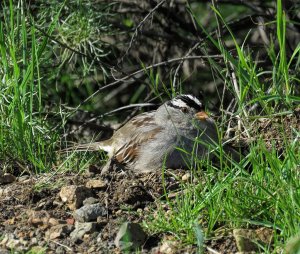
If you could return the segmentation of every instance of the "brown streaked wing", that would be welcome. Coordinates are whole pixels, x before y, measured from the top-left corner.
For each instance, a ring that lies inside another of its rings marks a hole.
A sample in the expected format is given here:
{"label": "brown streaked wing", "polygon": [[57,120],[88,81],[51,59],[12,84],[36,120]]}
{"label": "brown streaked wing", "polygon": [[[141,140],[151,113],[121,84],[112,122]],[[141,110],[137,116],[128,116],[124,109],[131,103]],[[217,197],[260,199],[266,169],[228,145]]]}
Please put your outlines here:
{"label": "brown streaked wing", "polygon": [[137,135],[127,143],[120,148],[115,154],[115,158],[119,163],[124,164],[128,164],[133,163],[138,154],[139,147],[144,144],[148,141],[154,138],[157,133],[161,131],[162,127],[157,127],[147,132],[142,135]]}
{"label": "brown streaked wing", "polygon": [[150,125],[155,124],[154,121],[153,116],[148,113],[144,113],[142,114],[137,116],[131,120],[131,124],[138,128],[139,127],[144,126],[146,124]]}

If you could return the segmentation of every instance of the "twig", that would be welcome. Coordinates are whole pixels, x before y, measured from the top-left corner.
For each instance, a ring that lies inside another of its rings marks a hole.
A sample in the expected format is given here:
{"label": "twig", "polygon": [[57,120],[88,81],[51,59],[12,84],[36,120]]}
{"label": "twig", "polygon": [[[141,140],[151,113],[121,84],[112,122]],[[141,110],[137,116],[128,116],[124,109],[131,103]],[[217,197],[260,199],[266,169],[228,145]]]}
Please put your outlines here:
{"label": "twig", "polygon": [[122,61],[123,63],[124,58],[129,52],[132,47],[134,41],[138,34],[138,32],[143,25],[150,16],[151,15],[167,0],[163,0],[160,2],[152,9],[150,11],[137,26],[132,36],[128,47],[125,53],[118,62],[119,65]]}
{"label": "twig", "polygon": [[52,242],[58,245],[63,247],[72,252],[73,250],[73,249],[63,244],[53,240],[49,240]]}
{"label": "twig", "polygon": [[267,34],[266,33],[266,27],[263,17],[258,17],[258,26],[257,26],[259,34],[260,34],[262,40],[266,46],[269,45],[270,45],[270,41]]}
{"label": "twig", "polygon": [[[175,58],[158,63],[151,65],[139,70],[132,73],[120,79],[118,79],[118,83],[120,81],[124,81],[131,77],[136,75],[147,70],[161,66],[170,64],[171,63],[185,60],[198,59],[218,58],[221,58],[222,60],[223,56],[221,55],[212,55],[208,56],[189,56],[185,57]],[[108,86],[112,85],[112,83],[110,84],[106,86]],[[108,88],[106,87],[101,87],[104,88]],[[114,81],[113,83],[115,83]],[[103,90],[102,88],[101,90]]]}
{"label": "twig", "polygon": [[[176,69],[174,75],[173,83],[173,87],[174,91],[177,91],[176,80],[178,76],[179,69],[180,69],[184,61],[185,60],[181,60]],[[197,42],[193,47],[189,49],[189,50],[185,56],[186,57],[187,57],[199,46],[201,42]]]}
{"label": "twig", "polygon": [[118,108],[108,112],[104,114],[103,115],[103,116],[111,114],[116,112],[121,111],[125,109],[138,107],[142,107],[155,106],[155,104],[153,103],[138,103],[136,104],[132,104],[121,107]]}
{"label": "twig", "polygon": [[230,61],[231,73],[231,77],[235,92],[236,96],[237,96],[239,101],[240,101],[241,97],[240,95],[240,91],[237,81],[236,75],[234,71],[234,67],[232,63]]}
{"label": "twig", "polygon": [[215,254],[221,254],[221,253],[207,246],[206,247],[206,248],[210,253]]}

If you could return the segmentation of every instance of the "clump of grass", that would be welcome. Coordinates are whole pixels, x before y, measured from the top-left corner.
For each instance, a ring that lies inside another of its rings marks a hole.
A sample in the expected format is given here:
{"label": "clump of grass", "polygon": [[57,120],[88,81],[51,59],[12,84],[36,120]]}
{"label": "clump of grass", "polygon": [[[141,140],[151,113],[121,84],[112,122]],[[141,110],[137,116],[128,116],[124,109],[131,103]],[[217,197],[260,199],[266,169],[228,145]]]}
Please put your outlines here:
{"label": "clump of grass", "polygon": [[[45,105],[42,94],[42,86],[43,78],[40,74],[40,65],[43,60],[44,52],[47,41],[47,37],[41,40],[36,38],[36,32],[34,25],[30,25],[28,19],[25,15],[25,10],[21,4],[19,9],[15,8],[12,1],[9,1],[9,6],[4,5],[3,12],[3,18],[0,22],[0,71],[1,75],[0,88],[0,156],[1,160],[6,160],[9,158],[12,162],[16,162],[24,169],[29,168],[38,171],[43,171],[49,169],[55,161],[55,148],[59,138],[56,128],[50,123],[44,110]],[[55,28],[52,23],[48,30],[49,34]]]}
{"label": "clump of grass", "polygon": [[[197,244],[197,236],[195,232],[195,225],[199,225],[204,231],[206,239],[210,239],[219,231],[241,227],[250,228],[261,226],[274,229],[275,235],[275,243],[281,247],[286,240],[297,233],[299,229],[300,207],[300,199],[299,164],[300,158],[296,144],[287,145],[284,155],[284,159],[279,158],[276,150],[269,151],[266,147],[263,140],[258,140],[256,144],[251,147],[249,153],[242,163],[231,167],[224,167],[220,170],[208,163],[194,171],[192,183],[187,184],[182,183],[182,193],[174,199],[161,200],[164,208],[166,204],[169,211],[167,215],[165,209],[159,207],[158,211],[154,216],[150,216],[147,226],[153,232],[168,232],[184,243]],[[245,170],[245,163],[251,164],[251,170]],[[271,250],[275,246],[267,246]],[[201,171],[204,167],[206,172]]]}
{"label": "clump of grass", "polygon": [[[71,8],[76,10],[76,15],[71,11],[62,17],[66,19],[63,23],[59,19],[62,10],[66,11],[64,2],[59,5],[50,4],[51,22],[49,22],[49,14],[43,3],[36,5],[43,10],[33,18],[24,2],[20,1],[16,3],[10,1],[6,3],[0,3],[3,8],[1,13],[0,30],[0,73],[1,77],[0,88],[0,160],[7,161],[7,165],[15,165],[22,170],[42,172],[52,169],[56,172],[67,170],[81,171],[86,168],[88,163],[95,160],[94,156],[73,154],[65,156],[56,152],[62,143],[61,136],[68,115],[64,107],[58,105],[59,91],[64,90],[68,96],[78,99],[78,94],[73,93],[73,88],[68,89],[62,85],[55,88],[53,79],[64,67],[73,64],[66,64],[67,61],[71,61],[77,66],[78,59],[72,59],[80,56],[84,73],[91,72],[91,67],[88,63],[87,52],[88,47],[97,59],[93,60],[101,62],[100,58],[106,56],[108,52],[97,47],[104,44],[97,44],[96,34],[109,32],[105,22],[109,13],[110,5],[97,6],[101,11],[101,15],[89,9],[91,3],[85,2],[81,4],[72,0]],[[49,42],[52,38],[66,44],[60,47]],[[102,26],[93,26],[95,19]],[[60,65],[55,64],[57,54]],[[70,74],[66,73],[58,77],[66,77]],[[55,69],[51,67],[57,65]],[[81,51],[86,53],[80,54]]]}

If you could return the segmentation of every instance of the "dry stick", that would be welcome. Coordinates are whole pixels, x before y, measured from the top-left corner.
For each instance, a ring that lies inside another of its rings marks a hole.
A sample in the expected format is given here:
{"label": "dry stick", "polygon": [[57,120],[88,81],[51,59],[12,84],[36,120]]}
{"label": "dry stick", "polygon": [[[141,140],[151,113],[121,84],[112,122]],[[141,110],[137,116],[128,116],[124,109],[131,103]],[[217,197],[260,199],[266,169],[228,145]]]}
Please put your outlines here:
{"label": "dry stick", "polygon": [[[229,64],[231,68],[231,77],[236,94],[239,100],[239,102],[241,98],[236,76],[234,71],[234,67],[232,63],[230,61]],[[217,25],[218,33],[217,33],[219,40],[222,45],[223,48],[225,48],[225,43],[223,41],[221,36],[222,32],[221,27],[219,22],[219,18],[216,13],[215,16],[216,14]],[[248,115],[244,108],[243,111],[243,112],[246,117],[248,117]],[[212,3],[215,8],[215,0],[212,0]],[[225,65],[227,61],[227,59],[226,58],[225,61]]]}
{"label": "dry stick", "polygon": [[[220,24],[219,20],[219,16],[214,12],[215,18],[217,22],[217,32],[216,32],[218,40],[222,45],[222,48],[226,49],[225,48],[225,44],[223,40],[222,39],[222,32],[223,30]],[[219,9],[218,8],[216,5],[215,0],[212,0],[212,4],[215,9]],[[227,69],[229,69],[228,66],[228,59],[226,58],[224,58],[224,62],[227,67]],[[222,106],[223,104],[224,95],[225,89],[225,85],[224,87],[222,99]]]}
{"label": "dry stick", "polygon": [[42,29],[40,28],[36,25],[32,23],[29,24],[35,27],[34,28],[41,32],[44,36],[55,42],[61,46],[65,48],[66,48],[72,52],[80,55],[86,57],[88,57],[88,55],[84,53],[73,48],[72,48],[66,44],[56,39],[54,36],[50,35]]}
{"label": "dry stick", "polygon": [[70,251],[73,251],[72,248],[68,247],[68,246],[63,244],[57,241],[51,240],[50,241],[56,244],[65,248]]}
{"label": "dry stick", "polygon": [[160,2],[151,10],[150,11],[137,26],[132,36],[128,47],[125,53],[118,62],[119,65],[122,61],[123,63],[124,58],[129,52],[132,47],[133,43],[136,38],[138,34],[138,32],[142,26],[150,16],[151,15],[165,2],[167,1],[165,0],[163,0]]}
{"label": "dry stick", "polygon": [[[78,54],[84,57],[88,57],[88,55],[80,51],[73,48],[72,48],[65,43],[61,42],[51,35],[47,34],[44,30],[35,25],[32,25],[45,36],[58,44],[63,47],[66,48],[72,52],[72,54],[69,58],[69,60],[71,59],[73,54]],[[98,56],[95,56],[92,61],[93,62],[94,62],[96,58],[97,63],[99,63],[105,67],[106,67],[112,70],[116,67],[109,64],[98,59]],[[117,69],[123,74],[127,74],[126,75],[128,74],[121,70],[121,69]]]}
{"label": "dry stick", "polygon": [[215,254],[221,254],[221,253],[207,246],[206,247],[206,248],[210,253]]}
{"label": "dry stick", "polygon": [[[232,63],[230,61],[230,66],[232,70],[231,74],[232,78],[232,83],[233,81],[234,88],[236,91],[236,93],[238,97],[239,101],[240,101],[241,98],[239,89],[236,76],[234,71],[234,67]],[[246,118],[248,118],[248,114],[245,109],[244,107],[242,110]]]}
{"label": "dry stick", "polygon": [[[235,108],[237,104],[236,100],[232,100],[225,111],[223,108],[222,111],[226,114],[228,114],[229,111],[231,113],[230,117],[228,121],[227,128],[225,135],[229,136],[231,128],[232,118],[233,118],[232,115],[233,115],[231,111],[230,111],[232,107],[234,109]],[[224,96],[225,92],[223,92],[223,99],[224,101]],[[225,89],[225,86],[224,87]]]}
{"label": "dry stick", "polygon": [[[225,48],[225,44],[223,40],[222,39],[223,28],[220,24],[219,20],[219,16],[214,12],[215,18],[217,22],[217,29],[216,33],[218,40],[222,45],[222,48],[226,49]],[[223,105],[225,93],[226,87],[224,84],[223,92],[221,100],[221,105]],[[212,4],[215,9],[218,9],[218,5],[217,7],[215,0],[212,0]],[[224,63],[227,67],[228,70],[228,59],[224,57]],[[228,71],[227,74],[228,76]]]}
{"label": "dry stick", "polygon": [[260,34],[261,38],[265,45],[270,45],[270,41],[267,35],[265,29],[266,31],[266,27],[263,17],[258,17],[258,26],[257,26],[259,34]]}
{"label": "dry stick", "polygon": [[[232,76],[232,80],[234,87],[235,90],[239,100],[240,102],[240,93],[239,88],[237,82],[236,76],[234,71],[234,67],[232,63],[230,61],[230,65],[232,70],[231,74]],[[250,137],[250,135],[247,128],[246,127],[239,115],[237,115],[238,123],[238,130],[241,134],[241,128],[242,124],[248,137],[249,139]],[[248,114],[245,109],[246,108],[242,108],[242,110],[246,118],[248,118]]]}
{"label": "dry stick", "polygon": [[[176,78],[177,80],[179,70],[181,67],[184,61],[185,60],[181,60],[176,69],[174,75],[173,84],[173,88],[175,92],[177,89],[176,82]],[[186,57],[187,57],[199,46],[201,42],[197,42],[192,48],[190,48],[185,56]]]}
{"label": "dry stick", "polygon": [[76,112],[79,108],[100,92],[108,88],[110,88],[136,75],[152,68],[155,68],[163,65],[167,65],[174,62],[181,61],[187,59],[196,59],[215,58],[222,58],[222,56],[218,55],[212,55],[210,56],[193,56],[177,58],[172,59],[158,63],[151,65],[139,70],[127,75],[128,76],[126,76],[100,88],[94,92],[94,93],[89,96],[82,102],[75,107],[73,111],[68,115],[70,116]]}
{"label": "dry stick", "polygon": [[[266,26],[263,17],[258,17],[258,24],[257,22],[258,31],[265,45],[269,45],[270,43],[270,42],[266,33]],[[259,103],[257,102],[248,109],[248,112],[251,112],[256,109],[259,105]],[[267,94],[269,94],[271,90],[271,86],[267,91]]]}
{"label": "dry stick", "polygon": [[[42,29],[37,26],[32,24],[33,26],[45,36],[58,44],[63,47],[66,48],[72,52],[72,54],[69,58],[69,60],[71,59],[73,54],[78,54],[84,57],[88,57],[88,55],[80,51],[73,48],[72,48],[65,43],[62,42],[58,40],[54,37],[53,36],[48,34]],[[112,70],[116,67],[109,64],[98,59],[98,56],[95,56],[92,61],[93,62],[94,62],[96,58],[97,62],[98,63],[99,63],[105,67],[110,68],[108,69]],[[126,74],[127,76],[127,73],[126,73],[120,69],[118,69],[122,74]],[[89,100],[91,97],[88,98],[88,99]],[[72,114],[73,113],[69,114],[72,115]]]}
{"label": "dry stick", "polygon": [[[177,87],[176,86],[176,78],[177,80],[179,70],[182,65],[184,61],[183,59],[179,64],[175,71],[174,75],[173,84],[174,91],[176,91]],[[201,39],[198,34],[197,35],[199,42],[198,42],[191,48],[189,50],[185,56],[186,57],[187,57],[201,44],[204,40],[205,39]],[[190,12],[190,14],[193,25],[195,29],[196,30],[197,30],[197,26],[195,22],[193,17],[192,16]]]}

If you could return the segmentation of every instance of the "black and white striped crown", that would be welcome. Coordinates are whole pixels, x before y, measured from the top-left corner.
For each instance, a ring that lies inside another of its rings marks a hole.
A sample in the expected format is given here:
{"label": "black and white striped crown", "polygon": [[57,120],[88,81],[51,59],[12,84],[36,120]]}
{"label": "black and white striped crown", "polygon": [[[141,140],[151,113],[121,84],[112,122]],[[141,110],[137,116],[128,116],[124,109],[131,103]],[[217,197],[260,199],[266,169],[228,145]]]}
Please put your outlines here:
{"label": "black and white striped crown", "polygon": [[187,94],[183,94],[176,97],[168,102],[168,105],[175,108],[184,108],[188,107],[193,108],[199,111],[203,109],[203,106],[199,99],[192,95]]}

